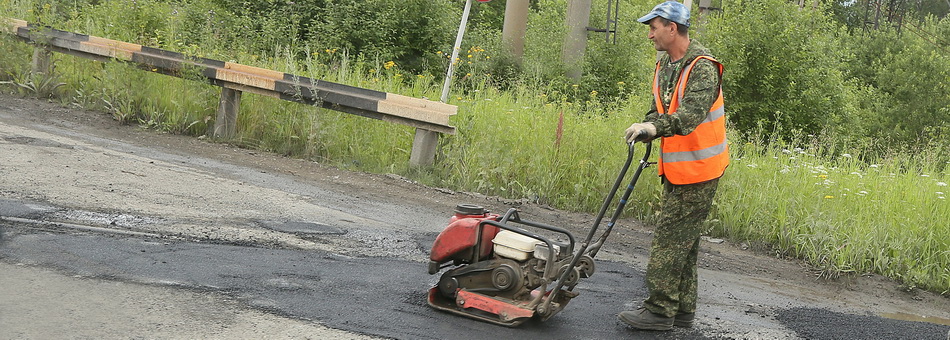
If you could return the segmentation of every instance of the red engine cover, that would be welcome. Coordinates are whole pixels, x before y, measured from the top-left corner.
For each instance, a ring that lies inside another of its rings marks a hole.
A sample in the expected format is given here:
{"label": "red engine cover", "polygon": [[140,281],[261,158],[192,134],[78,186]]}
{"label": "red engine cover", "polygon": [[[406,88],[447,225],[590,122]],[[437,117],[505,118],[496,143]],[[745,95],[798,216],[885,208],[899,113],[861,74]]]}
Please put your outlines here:
{"label": "red engine cover", "polygon": [[[470,251],[475,245],[477,227],[480,222],[487,219],[495,220],[496,221],[500,219],[500,215],[487,213],[483,215],[468,215],[456,214],[450,219],[450,223],[440,234],[436,239],[433,245],[429,259],[440,264],[450,260],[461,259],[468,259],[472,254]],[[480,257],[486,257],[491,254],[493,245],[492,240],[499,231],[499,228],[489,225],[485,225],[482,230],[481,240],[481,250]]]}

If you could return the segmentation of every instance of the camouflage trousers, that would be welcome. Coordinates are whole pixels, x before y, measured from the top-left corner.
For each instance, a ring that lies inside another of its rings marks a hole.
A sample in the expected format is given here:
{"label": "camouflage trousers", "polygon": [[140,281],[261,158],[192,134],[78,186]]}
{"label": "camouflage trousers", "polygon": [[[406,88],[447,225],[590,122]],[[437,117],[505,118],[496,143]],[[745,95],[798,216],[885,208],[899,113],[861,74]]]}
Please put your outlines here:
{"label": "camouflage trousers", "polygon": [[696,309],[698,279],[697,266],[699,243],[704,221],[708,215],[718,184],[718,178],[709,181],[686,185],[674,185],[664,180],[664,191],[660,206],[660,214],[655,230],[645,279],[650,296],[644,301],[644,307],[654,313],[672,317],[677,314],[694,313]]}

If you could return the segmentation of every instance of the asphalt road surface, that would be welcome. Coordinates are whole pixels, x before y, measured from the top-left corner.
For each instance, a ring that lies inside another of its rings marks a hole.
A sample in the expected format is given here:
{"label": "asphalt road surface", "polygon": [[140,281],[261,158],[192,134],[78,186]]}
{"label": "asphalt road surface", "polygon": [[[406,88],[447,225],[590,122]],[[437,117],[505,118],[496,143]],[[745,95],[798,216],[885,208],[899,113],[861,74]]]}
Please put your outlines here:
{"label": "asphalt road surface", "polygon": [[796,261],[776,258],[730,242],[704,242],[701,262],[700,309],[696,327],[668,332],[635,332],[616,320],[616,312],[634,308],[645,295],[643,273],[650,236],[649,229],[634,221],[624,221],[601,254],[595,275],[578,285],[579,294],[564,311],[545,323],[533,321],[512,329],[435,311],[425,304],[425,293],[439,278],[426,272],[428,249],[458,203],[476,203],[498,212],[513,206],[522,209],[522,217],[565,227],[582,235],[593,217],[516,201],[423,186],[395,175],[362,174],[183,136],[174,136],[116,124],[105,114],[67,109],[56,105],[0,95],[0,338],[186,338],[481,339],[504,338],[539,339],[949,339],[950,303],[946,297],[911,289],[874,275],[858,275],[835,280],[820,279]]}

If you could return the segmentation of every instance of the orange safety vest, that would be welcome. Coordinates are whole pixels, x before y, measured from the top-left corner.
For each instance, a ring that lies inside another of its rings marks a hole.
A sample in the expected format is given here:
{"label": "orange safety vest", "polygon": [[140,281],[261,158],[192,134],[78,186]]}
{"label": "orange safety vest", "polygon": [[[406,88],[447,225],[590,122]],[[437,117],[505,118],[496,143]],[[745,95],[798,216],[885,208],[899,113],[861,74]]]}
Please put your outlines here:
{"label": "orange safety vest", "polygon": [[[678,185],[698,183],[717,178],[722,176],[729,162],[725,125],[725,112],[722,91],[720,86],[718,96],[704,121],[696,127],[694,131],[687,135],[675,135],[671,137],[662,137],[661,142],[661,153],[658,165],[658,173],[671,183]],[[720,77],[724,66],[710,56],[699,56],[684,69],[677,82],[669,107],[665,108],[660,98],[659,73],[660,67],[658,62],[652,87],[658,112],[662,114],[673,114],[677,109],[683,97],[688,77],[692,69],[700,59],[707,59],[718,65]]]}

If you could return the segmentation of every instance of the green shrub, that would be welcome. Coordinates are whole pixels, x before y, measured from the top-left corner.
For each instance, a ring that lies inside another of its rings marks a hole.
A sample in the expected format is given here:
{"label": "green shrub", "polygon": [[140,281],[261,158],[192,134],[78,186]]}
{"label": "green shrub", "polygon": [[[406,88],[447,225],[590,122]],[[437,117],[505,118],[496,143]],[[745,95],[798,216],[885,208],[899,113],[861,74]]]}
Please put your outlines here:
{"label": "green shrub", "polygon": [[950,19],[938,23],[930,21],[920,29],[909,27],[901,33],[891,30],[875,31],[868,35],[856,35],[849,40],[848,49],[853,53],[850,61],[852,67],[847,68],[848,75],[872,88],[875,95],[864,103],[875,103],[875,109],[863,122],[867,136],[873,136],[905,144],[924,142],[931,140],[947,140],[950,129],[950,57],[946,52],[949,45],[941,47],[926,39],[913,39],[912,35],[935,37],[942,27],[950,27]]}
{"label": "green shrub", "polygon": [[850,102],[852,89],[841,70],[845,65],[841,62],[846,55],[838,37],[840,29],[823,16],[822,12],[799,10],[797,5],[781,0],[747,1],[739,0],[730,3],[721,15],[710,18],[704,30],[709,37],[709,46],[725,65],[724,88],[730,121],[739,131],[750,132],[760,127],[773,131],[818,133],[851,115],[855,104]]}

